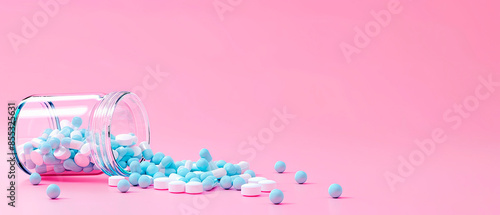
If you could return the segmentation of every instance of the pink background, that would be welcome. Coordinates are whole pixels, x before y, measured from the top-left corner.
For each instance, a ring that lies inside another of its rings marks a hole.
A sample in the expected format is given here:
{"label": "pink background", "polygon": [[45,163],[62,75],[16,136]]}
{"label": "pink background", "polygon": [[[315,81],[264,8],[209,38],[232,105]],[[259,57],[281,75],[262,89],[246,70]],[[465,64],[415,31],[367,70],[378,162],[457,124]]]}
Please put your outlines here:
{"label": "pink background", "polygon": [[[60,7],[27,43],[19,45],[16,53],[9,39],[10,32],[22,36],[23,16],[30,20],[43,10],[36,1],[10,1],[0,8],[0,41],[1,101],[19,100],[32,94],[84,92],[105,92],[141,89],[143,79],[150,77],[146,67],[157,68],[169,76],[147,82],[154,85],[142,97],[150,118],[152,144],[155,151],[162,151],[178,160],[197,159],[199,148],[207,147],[215,158],[236,162],[250,158],[237,150],[240,144],[269,126],[274,110],[285,107],[295,118],[250,160],[251,168],[262,176],[277,180],[286,197],[282,205],[272,205],[265,194],[255,198],[245,198],[235,191],[217,191],[197,196],[134,188],[125,195],[107,186],[105,176],[84,177],[44,178],[40,186],[31,186],[24,173],[18,172],[17,207],[6,212],[20,214],[67,212],[85,214],[104,210],[108,212],[166,212],[182,215],[181,208],[186,207],[202,214],[229,213],[236,211],[240,214],[295,214],[313,212],[317,214],[499,214],[499,172],[500,87],[493,92],[482,90],[490,95],[469,111],[469,115],[454,129],[454,123],[443,121],[443,114],[455,105],[471,99],[480,83],[479,76],[500,81],[498,5],[495,1],[400,1],[400,14],[393,14],[390,23],[371,39],[369,44],[347,61],[339,46],[343,42],[353,45],[356,25],[362,29],[374,20],[369,11],[386,10],[390,0],[364,1],[255,1],[219,0],[232,9],[219,17],[212,0],[197,1],[103,2],[72,1]],[[445,130],[446,142],[437,145],[434,152],[392,191],[383,175],[388,171],[398,174],[399,155],[407,159],[419,149],[413,141],[429,138],[436,127]],[[45,194],[45,187],[56,182],[63,190],[58,201],[50,201]],[[331,183],[338,183],[344,187],[343,199],[331,199],[326,191]],[[1,147],[2,196],[7,195],[5,144]],[[309,178],[307,184],[299,185],[293,181],[294,171],[305,170]],[[278,159],[287,162],[287,172],[280,175],[274,172],[273,165]],[[1,139],[5,140],[6,123],[2,123]],[[0,204],[3,212],[7,205],[6,199]]]}

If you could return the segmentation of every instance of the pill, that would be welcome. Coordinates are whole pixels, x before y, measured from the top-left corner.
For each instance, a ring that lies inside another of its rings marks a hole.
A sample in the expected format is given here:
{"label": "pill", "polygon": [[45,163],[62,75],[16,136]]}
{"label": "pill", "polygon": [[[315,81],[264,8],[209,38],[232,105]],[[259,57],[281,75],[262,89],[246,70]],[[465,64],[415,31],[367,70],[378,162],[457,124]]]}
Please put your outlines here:
{"label": "pill", "polygon": [[156,165],[152,164],[151,164],[147,167],[146,172],[146,174],[150,176],[152,176],[159,171],[159,169]]}
{"label": "pill", "polygon": [[251,177],[255,177],[256,175],[254,171],[252,170],[247,170],[243,173],[251,175]]}
{"label": "pill", "polygon": [[48,139],[47,143],[51,146],[52,149],[55,149],[59,147],[60,143],[60,139],[52,137],[53,138]]}
{"label": "pill", "polygon": [[247,173],[239,175],[239,177],[243,178],[245,181],[246,182],[248,183],[248,180],[253,177],[249,174],[245,174]]}
{"label": "pill", "polygon": [[173,179],[166,177],[162,177],[154,179],[154,189],[164,190],[168,189],[168,186],[170,182],[174,181]]}
{"label": "pill", "polygon": [[213,172],[214,171],[210,172],[206,172],[201,174],[200,177],[200,178],[202,181],[207,177],[211,175],[213,176],[214,175]]}
{"label": "pill", "polygon": [[176,170],[172,168],[166,168],[164,171],[164,172],[166,176],[170,176],[172,173],[176,173]]}
{"label": "pill", "polygon": [[44,164],[51,165],[60,164],[61,162],[62,161],[58,159],[51,153],[47,153],[49,154],[43,155],[43,158]]}
{"label": "pill", "polygon": [[269,192],[276,188],[277,187],[277,183],[275,181],[271,180],[261,180],[263,181],[259,181],[258,183],[261,187],[261,191],[264,192]]}
{"label": "pill", "polygon": [[134,161],[132,162],[131,162],[129,166],[130,166],[130,172],[135,172],[140,174],[141,173],[141,169],[140,164],[138,161]]}
{"label": "pill", "polygon": [[144,189],[150,186],[152,182],[152,180],[150,176],[146,175],[142,175],[142,177],[141,175],[138,181],[139,186]]}
{"label": "pill", "polygon": [[227,175],[231,176],[236,174],[236,169],[233,164],[229,163],[226,163],[224,166],[225,171],[226,169]]}
{"label": "pill", "polygon": [[261,194],[261,186],[258,184],[245,184],[241,186],[241,194],[244,196],[257,196]]}
{"label": "pill", "polygon": [[115,136],[115,141],[117,141],[120,145],[125,146],[129,146],[133,144],[133,140],[135,139],[132,135],[128,134],[119,134]]}
{"label": "pill", "polygon": [[151,163],[148,161],[144,161],[140,163],[141,171],[141,173],[146,173],[147,168],[148,168]]}
{"label": "pill", "polygon": [[40,150],[41,149],[35,149],[37,150],[33,150],[30,154],[30,157],[32,162],[37,165],[42,165],[43,163],[43,159],[42,154]]}
{"label": "pill", "polygon": [[144,141],[140,143],[139,146],[140,147],[142,151],[144,151],[148,149],[152,149],[151,148],[148,142],[146,141]]}
{"label": "pill", "polygon": [[297,183],[302,184],[306,182],[307,178],[307,174],[303,171],[297,171],[295,175],[295,179]]}
{"label": "pill", "polygon": [[59,146],[59,148],[55,149],[55,150],[53,154],[57,159],[64,160],[68,159],[71,155],[71,151],[65,147],[63,146]]}
{"label": "pill", "polygon": [[43,144],[42,142],[40,149],[39,149],[42,155],[44,155],[50,152],[52,148],[50,144],[51,143],[45,142]]}
{"label": "pill", "polygon": [[83,155],[85,154],[77,153],[74,158],[74,162],[79,166],[83,168],[84,167],[88,166],[90,162],[90,160],[89,156]]}
{"label": "pill", "polygon": [[240,175],[242,171],[241,172],[241,167],[240,166],[236,164],[237,165],[233,165],[235,170],[235,174],[233,175]]}
{"label": "pill", "polygon": [[38,185],[41,181],[41,177],[40,174],[35,172],[36,173],[32,173],[29,178],[30,183],[34,185]]}
{"label": "pill", "polygon": [[69,148],[70,146],[71,139],[69,138],[65,138],[67,137],[63,138],[62,137],[60,145],[66,148]]}
{"label": "pill", "polygon": [[184,167],[189,171],[191,171],[191,170],[193,166],[193,162],[191,160],[187,160],[185,163]]}
{"label": "pill", "polygon": [[130,185],[129,181],[125,179],[121,179],[117,184],[117,188],[120,192],[124,193],[128,191],[130,189]]}
{"label": "pill", "polygon": [[142,150],[142,154],[144,158],[144,159],[149,160],[151,160],[153,157],[154,156],[152,151],[151,149],[147,149],[143,151]]}
{"label": "pill", "polygon": [[221,187],[227,190],[228,188],[229,190],[232,186],[232,182],[231,177],[227,176],[223,176],[220,180],[220,182],[219,182]]}
{"label": "pill", "polygon": [[138,162],[139,162],[139,159],[137,158],[129,158],[131,159],[127,159],[127,165],[129,165],[130,166],[132,162],[135,162],[133,161]]}
{"label": "pill", "polygon": [[137,186],[138,185],[138,181],[141,175],[139,173],[135,172],[134,172],[132,173],[131,173],[129,177],[129,181],[133,186]]}
{"label": "pill", "polygon": [[173,181],[169,183],[168,186],[169,191],[173,193],[180,193],[185,192],[185,187],[186,183],[183,181]]}
{"label": "pill", "polygon": [[82,118],[77,116],[73,117],[73,118],[71,122],[72,125],[77,128],[81,126],[83,121],[82,122]]}
{"label": "pill", "polygon": [[284,197],[283,192],[281,190],[277,189],[274,189],[270,192],[269,197],[271,202],[275,204],[279,204],[283,201]]}
{"label": "pill", "polygon": [[286,169],[286,164],[282,161],[278,161],[276,162],[274,167],[277,172],[279,173],[283,173]]}
{"label": "pill", "polygon": [[46,192],[47,196],[51,198],[51,199],[55,199],[56,198],[59,196],[61,191],[58,185],[54,184],[51,184],[47,187]]}
{"label": "pill", "polygon": [[171,156],[165,156],[161,161],[159,165],[160,165],[165,168],[169,168],[173,166],[171,165],[174,165],[174,162]]}
{"label": "pill", "polygon": [[82,145],[80,149],[80,153],[86,156],[89,156],[91,152],[90,149],[90,144],[86,143]]}
{"label": "pill", "polygon": [[208,150],[206,148],[202,148],[204,149],[201,149],[199,154],[201,158],[205,158],[208,162],[212,161],[212,157]]}
{"label": "pill", "polygon": [[109,186],[113,186],[113,187],[117,186],[118,182],[123,179],[125,178],[122,176],[110,176],[108,179],[108,184]]}
{"label": "pill", "polygon": [[237,190],[241,190],[242,185],[246,184],[245,180],[242,178],[238,176],[238,177],[235,178],[232,183],[233,183],[233,187]]}
{"label": "pill", "polygon": [[217,167],[219,168],[223,168],[226,163],[226,161],[222,160],[220,160],[216,162]]}
{"label": "pill", "polygon": [[202,181],[203,190],[204,189],[206,191],[213,189],[214,185],[214,183],[212,179],[211,180],[210,176],[206,178]]}
{"label": "pill", "polygon": [[34,148],[38,148],[40,144],[41,144],[43,140],[42,140],[38,138],[34,138],[29,142],[32,144]]}
{"label": "pill", "polygon": [[206,171],[208,170],[209,162],[204,158],[200,158],[196,163],[196,168],[197,166],[198,170],[202,171]]}
{"label": "pill", "polygon": [[77,130],[74,130],[74,131],[70,133],[70,138],[76,140],[82,141],[83,139],[81,132]]}
{"label": "pill", "polygon": [[41,164],[43,165],[36,165],[35,170],[37,173],[42,174],[46,173],[53,170],[53,166],[51,165]]}
{"label": "pill", "polygon": [[57,173],[61,173],[65,172],[65,168],[64,168],[63,164],[57,164],[55,165],[54,166],[54,172]]}
{"label": "pill", "polygon": [[160,152],[158,152],[155,154],[154,155],[151,161],[151,162],[157,165],[160,164],[161,160],[165,157],[164,153]]}
{"label": "pill", "polygon": [[55,129],[50,132],[52,133],[49,133],[50,138],[51,137],[55,137],[59,132],[59,130],[57,129]]}
{"label": "pill", "polygon": [[127,167],[127,163],[124,161],[119,161],[118,163],[121,168],[125,169]]}
{"label": "pill", "polygon": [[188,172],[190,173],[187,173],[185,177],[188,181],[193,178],[197,178],[199,176],[197,174],[193,172]]}
{"label": "pill", "polygon": [[63,165],[66,170],[70,170],[74,172],[79,172],[83,170],[83,168],[79,166],[75,163],[73,159],[69,158],[70,159],[66,159],[63,163]]}
{"label": "pill", "polygon": [[184,166],[184,163],[182,161],[178,161],[174,163],[175,165],[175,169],[178,169],[179,167]]}
{"label": "pill", "polygon": [[83,172],[88,173],[92,172],[94,169],[93,165],[94,166],[92,163],[89,163],[89,165],[83,168]]}
{"label": "pill", "polygon": [[257,184],[260,182],[258,181],[266,180],[266,178],[262,177],[255,177],[248,179],[248,183],[253,183]]}
{"label": "pill", "polygon": [[203,186],[201,182],[187,182],[185,186],[185,192],[191,194],[198,194],[203,192]]}
{"label": "pill", "polygon": [[225,168],[218,168],[216,169],[211,171],[212,174],[210,174],[217,178],[221,178],[226,175],[227,175],[227,172]]}
{"label": "pill", "polygon": [[138,146],[132,146],[134,147],[130,147],[134,153],[133,156],[135,157],[141,155],[142,151],[140,147]]}
{"label": "pill", "polygon": [[340,197],[342,193],[342,187],[340,185],[336,184],[331,184],[329,187],[328,192],[331,197],[336,198]]}
{"label": "pill", "polygon": [[79,150],[83,144],[83,142],[78,140],[74,140],[72,139],[69,144],[69,148],[72,149]]}
{"label": "pill", "polygon": [[186,175],[189,171],[188,169],[183,166],[179,167],[177,170],[177,174],[183,177],[187,176]]}
{"label": "pill", "polygon": [[241,172],[244,172],[249,169],[249,163],[245,161],[240,161],[237,165],[241,168]]}
{"label": "pill", "polygon": [[175,173],[173,173],[169,175],[169,179],[170,178],[176,181],[180,179],[181,178],[183,177]]}

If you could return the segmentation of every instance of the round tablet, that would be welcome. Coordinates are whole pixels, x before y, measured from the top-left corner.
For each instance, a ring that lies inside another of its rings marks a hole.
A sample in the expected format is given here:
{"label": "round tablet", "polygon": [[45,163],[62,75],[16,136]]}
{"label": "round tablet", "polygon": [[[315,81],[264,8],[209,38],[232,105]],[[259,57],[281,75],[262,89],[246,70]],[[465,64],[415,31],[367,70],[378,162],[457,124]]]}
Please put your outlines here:
{"label": "round tablet", "polygon": [[117,134],[119,135],[115,136],[115,141],[117,141],[120,145],[125,146],[129,146],[133,144],[134,137],[132,135],[128,134]]}
{"label": "round tablet", "polygon": [[298,171],[297,173],[296,171],[295,178],[296,182],[300,184],[302,184],[306,182],[307,178],[307,174],[303,171]]}
{"label": "round tablet", "polygon": [[275,181],[271,180],[262,180],[257,183],[261,186],[261,191],[264,192],[269,192],[276,188],[277,187],[277,183]]}
{"label": "round tablet", "polygon": [[194,194],[198,194],[203,192],[203,186],[201,182],[188,182],[185,186],[185,192],[187,193]]}
{"label": "round tablet", "polygon": [[331,184],[328,190],[330,196],[334,198],[337,198],[341,196],[342,192],[342,187],[340,185],[336,184]]}
{"label": "round tablet", "polygon": [[167,190],[170,182],[174,181],[173,179],[166,177],[162,177],[154,179],[154,188],[156,189],[163,190]]}
{"label": "round tablet", "polygon": [[50,184],[47,188],[46,192],[47,196],[48,196],[52,199],[53,199],[57,198],[60,194],[60,189],[58,185],[54,184]]}
{"label": "round tablet", "polygon": [[169,183],[168,186],[169,191],[173,193],[181,193],[185,191],[185,187],[186,183],[183,181],[173,181]]}
{"label": "round tablet", "polygon": [[259,184],[253,183],[251,184],[245,184],[241,186],[241,194],[244,196],[256,196],[260,195],[261,191],[261,186]]}
{"label": "round tablet", "polygon": [[275,204],[279,204],[283,201],[284,197],[283,192],[281,190],[277,189],[273,189],[270,193],[269,197],[271,202]]}
{"label": "round tablet", "polygon": [[275,163],[275,167],[274,167],[277,172],[279,173],[283,173],[286,169],[286,165],[283,161],[279,161]]}
{"label": "round tablet", "polygon": [[130,182],[125,179],[123,179],[119,181],[117,185],[117,189],[121,192],[123,193],[127,192],[130,188]]}
{"label": "round tablet", "polygon": [[34,185],[38,185],[41,181],[41,175],[40,177],[39,173],[32,173],[29,178],[30,183],[32,183]]}
{"label": "round tablet", "polygon": [[262,177],[254,177],[249,179],[248,178],[248,182],[249,184],[254,183],[256,184],[260,182],[258,181],[266,180],[266,178]]}
{"label": "round tablet", "polygon": [[123,179],[125,178],[122,176],[110,176],[108,179],[108,185],[111,186],[115,186],[113,187],[117,186],[118,182]]}

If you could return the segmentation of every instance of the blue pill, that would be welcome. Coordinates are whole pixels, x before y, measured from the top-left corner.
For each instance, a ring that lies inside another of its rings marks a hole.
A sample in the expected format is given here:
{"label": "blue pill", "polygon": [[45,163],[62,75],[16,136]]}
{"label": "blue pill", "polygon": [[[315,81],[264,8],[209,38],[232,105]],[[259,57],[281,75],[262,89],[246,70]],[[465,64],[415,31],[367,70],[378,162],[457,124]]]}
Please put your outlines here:
{"label": "blue pill", "polygon": [[32,144],[30,142],[26,142],[28,143],[25,143],[23,147],[24,151],[24,152],[29,154],[33,149],[34,148]]}
{"label": "blue pill", "polygon": [[153,157],[154,156],[152,151],[151,149],[147,149],[143,151],[142,154],[144,158],[144,159],[149,160],[151,160]]}
{"label": "blue pill", "polygon": [[209,178],[206,178],[206,179],[202,181],[203,190],[207,191],[213,189],[214,185],[213,180]]}
{"label": "blue pill", "polygon": [[202,148],[204,149],[201,149],[199,154],[201,158],[205,158],[208,162],[212,161],[212,157],[208,150],[206,148]]}
{"label": "blue pill", "polygon": [[147,175],[143,175],[139,177],[138,183],[140,187],[145,189],[146,188],[150,186],[152,182],[151,181],[150,177],[147,176]]}
{"label": "blue pill", "polygon": [[282,161],[278,161],[278,163],[277,161],[274,167],[275,169],[278,173],[283,173],[286,169],[286,164]]}
{"label": "blue pill", "polygon": [[120,192],[124,193],[128,191],[130,189],[130,185],[129,181],[125,180],[127,179],[124,179],[120,180],[117,184],[117,188]]}
{"label": "blue pill", "polygon": [[68,137],[64,137],[64,139],[63,137],[60,144],[66,148],[69,148],[71,140],[72,139]]}
{"label": "blue pill", "polygon": [[161,160],[165,157],[164,153],[160,152],[158,152],[153,156],[152,161],[152,162],[156,165],[160,164]]}
{"label": "blue pill", "polygon": [[203,172],[207,171],[209,166],[209,162],[204,158],[200,158],[196,163],[196,167],[200,170],[198,171],[203,171]]}
{"label": "blue pill", "polygon": [[219,160],[218,162],[217,160],[216,166],[219,168],[223,168],[226,163],[227,162],[223,160]]}
{"label": "blue pill", "polygon": [[226,189],[226,190],[231,188],[232,186],[232,182],[231,177],[230,177],[226,175],[227,176],[223,176],[220,180],[220,186],[225,189]]}
{"label": "blue pill", "polygon": [[233,187],[237,190],[241,190],[241,186],[244,184],[246,184],[245,180],[242,178],[238,176],[238,177],[235,178],[232,183],[233,183]]}
{"label": "blue pill", "polygon": [[161,160],[160,165],[165,168],[169,168],[173,166],[171,165],[174,165],[174,162],[171,156],[166,156]]}
{"label": "blue pill", "polygon": [[72,122],[71,122],[73,126],[77,128],[81,126],[82,124],[82,118],[77,116],[75,116],[74,118],[73,116]]}
{"label": "blue pill", "polygon": [[329,187],[328,192],[331,197],[336,198],[340,197],[342,193],[342,187],[340,185],[336,184],[331,184]]}
{"label": "blue pill", "polygon": [[236,169],[234,165],[230,163],[226,163],[224,166],[224,168],[229,176],[235,175],[237,170]]}
{"label": "blue pill", "polygon": [[162,172],[157,172],[153,175],[153,179],[164,177],[165,177],[165,174]]}
{"label": "blue pill", "polygon": [[151,176],[155,176],[153,175],[156,174],[159,170],[159,169],[156,165],[152,164],[151,164],[147,167],[146,172],[146,174]]}
{"label": "blue pill", "polygon": [[184,163],[182,161],[178,161],[174,163],[175,165],[175,169],[178,169],[179,167],[184,166]]}
{"label": "blue pill", "polygon": [[303,171],[298,171],[297,173],[296,171],[295,178],[296,182],[300,184],[302,184],[306,182],[307,180],[307,174]]}
{"label": "blue pill", "polygon": [[180,166],[177,170],[177,174],[183,177],[185,177],[190,171],[186,168],[184,166]]}
{"label": "blue pill", "polygon": [[198,176],[196,173],[190,172],[188,173],[187,173],[185,177],[188,181],[193,178],[197,178]]}
{"label": "blue pill", "polygon": [[40,174],[35,172],[36,173],[32,173],[29,178],[30,183],[34,185],[38,185],[41,181],[41,177]]}
{"label": "blue pill", "polygon": [[141,169],[140,164],[138,161],[132,161],[129,166],[130,166],[130,172],[135,172],[140,174],[141,173]]}
{"label": "blue pill", "polygon": [[61,160],[57,159],[52,153],[48,153],[48,154],[43,155],[43,162],[46,164],[51,165],[60,164],[61,162]]}
{"label": "blue pill", "polygon": [[165,168],[165,176],[170,176],[170,174],[175,173],[176,173],[176,169],[171,168],[167,168],[166,170]]}
{"label": "blue pill", "polygon": [[240,175],[242,170],[241,171],[241,167],[238,165],[233,165],[235,169],[235,175]]}
{"label": "blue pill", "polygon": [[207,172],[203,173],[200,175],[200,179],[203,181],[205,179],[209,176],[213,176],[213,173],[211,172]]}
{"label": "blue pill", "polygon": [[144,161],[140,163],[141,170],[141,174],[146,173],[147,168],[149,167],[150,163],[149,161]]}
{"label": "blue pill", "polygon": [[54,149],[58,148],[60,144],[60,140],[58,138],[52,137],[47,141],[49,143],[52,149]]}
{"label": "blue pill", "polygon": [[126,149],[126,154],[125,155],[130,157],[134,156],[134,150],[132,148],[128,147],[124,148]]}
{"label": "blue pill", "polygon": [[54,184],[50,184],[47,188],[46,192],[47,196],[51,198],[52,199],[53,199],[57,198],[60,194],[61,191],[58,185]]}
{"label": "blue pill", "polygon": [[135,172],[134,172],[132,173],[131,173],[129,177],[129,181],[133,186],[137,186],[138,185],[138,181],[141,176],[139,173]]}
{"label": "blue pill", "polygon": [[274,189],[270,192],[269,197],[271,202],[275,204],[279,204],[283,201],[284,197],[284,195],[282,191],[278,189]]}
{"label": "blue pill", "polygon": [[50,144],[51,143],[46,142],[42,144],[40,148],[40,152],[44,155],[49,153],[50,152],[52,148]]}
{"label": "blue pill", "polygon": [[211,180],[214,184],[218,182],[218,180],[215,176],[211,175],[208,176],[204,179],[206,180],[207,179]]}
{"label": "blue pill", "polygon": [[130,166],[133,161],[139,162],[139,159],[137,158],[129,158],[127,161],[128,166]]}
{"label": "blue pill", "polygon": [[61,173],[65,172],[65,168],[64,168],[63,164],[56,164],[58,165],[54,165],[54,172],[57,173]]}
{"label": "blue pill", "polygon": [[243,173],[251,175],[251,177],[256,177],[256,175],[254,171],[252,170],[247,170]]}

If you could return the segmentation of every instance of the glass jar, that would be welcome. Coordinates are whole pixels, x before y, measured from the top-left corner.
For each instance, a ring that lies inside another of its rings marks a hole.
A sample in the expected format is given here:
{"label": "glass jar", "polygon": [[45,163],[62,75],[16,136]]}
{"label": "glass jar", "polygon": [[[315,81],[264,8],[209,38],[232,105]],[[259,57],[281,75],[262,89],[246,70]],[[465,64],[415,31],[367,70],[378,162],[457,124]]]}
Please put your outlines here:
{"label": "glass jar", "polygon": [[149,149],[150,133],[149,123],[146,111],[138,96],[130,92],[122,91],[105,94],[32,95],[21,101],[16,109],[13,121],[14,127],[16,158],[20,168],[29,174],[36,171],[41,175],[64,175],[99,174],[103,172],[108,175],[117,175],[128,176],[130,172],[127,163],[131,158],[142,162],[142,152]]}

